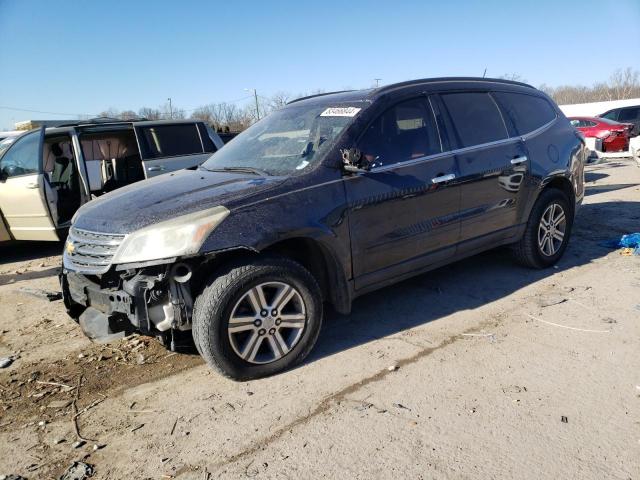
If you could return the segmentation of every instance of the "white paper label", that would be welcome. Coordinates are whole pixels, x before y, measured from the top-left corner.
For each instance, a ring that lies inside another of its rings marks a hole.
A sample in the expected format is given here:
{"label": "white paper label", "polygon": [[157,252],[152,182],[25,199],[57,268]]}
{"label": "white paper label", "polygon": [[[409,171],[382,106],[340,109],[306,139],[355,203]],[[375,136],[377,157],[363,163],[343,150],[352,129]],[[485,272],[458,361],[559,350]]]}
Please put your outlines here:
{"label": "white paper label", "polygon": [[355,107],[331,107],[323,111],[320,116],[347,117],[353,117],[362,109]]}

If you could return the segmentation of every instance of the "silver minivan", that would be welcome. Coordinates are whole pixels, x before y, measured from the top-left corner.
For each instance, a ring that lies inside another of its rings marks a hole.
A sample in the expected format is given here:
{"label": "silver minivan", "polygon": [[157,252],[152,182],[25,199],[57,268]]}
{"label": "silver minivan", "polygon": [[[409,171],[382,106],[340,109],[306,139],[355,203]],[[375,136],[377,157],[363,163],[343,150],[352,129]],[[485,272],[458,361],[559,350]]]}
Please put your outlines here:
{"label": "silver minivan", "polygon": [[27,240],[56,241],[64,238],[74,213],[81,205],[102,194],[138,181],[168,172],[197,166],[224,145],[219,136],[204,122],[191,120],[137,121],[114,121],[109,120],[72,124],[64,126],[29,131],[18,137],[0,154],[0,242],[15,240]]}

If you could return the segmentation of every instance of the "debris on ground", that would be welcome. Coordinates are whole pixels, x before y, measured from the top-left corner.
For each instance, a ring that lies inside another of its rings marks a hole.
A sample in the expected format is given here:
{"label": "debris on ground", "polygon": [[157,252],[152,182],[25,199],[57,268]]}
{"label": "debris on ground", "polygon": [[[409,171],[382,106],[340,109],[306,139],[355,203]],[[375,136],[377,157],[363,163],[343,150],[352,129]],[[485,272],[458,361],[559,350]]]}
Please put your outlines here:
{"label": "debris on ground", "polygon": [[80,448],[86,444],[86,441],[82,440],[78,440],[72,444],[72,448],[76,449]]}
{"label": "debris on ground", "polygon": [[6,368],[10,366],[13,362],[15,360],[11,357],[4,357],[0,358],[0,368]]}
{"label": "debris on ground", "polygon": [[462,336],[488,338],[491,344],[496,342],[496,337],[494,333],[463,333]]}
{"label": "debris on ground", "polygon": [[568,301],[568,299],[561,295],[555,295],[547,295],[542,297],[537,300],[538,305],[542,308],[548,307],[564,303]]}
{"label": "debris on ground", "polygon": [[406,410],[411,411],[411,409],[407,407],[400,403],[394,403],[393,406],[399,409],[403,409]]}
{"label": "debris on ground", "polygon": [[74,462],[60,478],[60,480],[83,480],[92,476],[94,472],[93,466],[83,462]]}
{"label": "debris on ground", "polygon": [[640,233],[633,233],[624,235],[618,240],[614,240],[605,242],[602,245],[609,248],[620,248],[625,249],[620,254],[626,255],[630,255],[630,253],[622,253],[625,252],[629,252],[629,248],[633,255],[640,255]]}
{"label": "debris on ground", "polygon": [[566,416],[561,416],[561,422],[564,423],[568,423],[568,417]]}
{"label": "debris on ground", "polygon": [[42,289],[23,287],[17,289],[22,293],[45,299],[51,302],[61,300],[62,298],[62,292],[50,291]]}
{"label": "debris on ground", "polygon": [[0,475],[0,480],[27,480],[26,477],[21,476],[21,475],[14,474],[11,474],[7,475]]}
{"label": "debris on ground", "polygon": [[387,368],[388,371],[395,371],[399,369],[398,365],[392,365]]}

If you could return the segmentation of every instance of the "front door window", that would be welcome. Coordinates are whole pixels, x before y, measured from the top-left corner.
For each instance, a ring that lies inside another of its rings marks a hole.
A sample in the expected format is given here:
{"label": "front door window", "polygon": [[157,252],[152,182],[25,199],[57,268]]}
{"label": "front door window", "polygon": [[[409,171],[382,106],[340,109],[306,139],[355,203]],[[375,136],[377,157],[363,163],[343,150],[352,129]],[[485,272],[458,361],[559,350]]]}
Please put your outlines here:
{"label": "front door window", "polygon": [[5,178],[13,177],[32,174],[37,174],[39,170],[39,143],[40,137],[39,132],[33,132],[22,137],[15,142],[5,153],[0,159],[0,170]]}

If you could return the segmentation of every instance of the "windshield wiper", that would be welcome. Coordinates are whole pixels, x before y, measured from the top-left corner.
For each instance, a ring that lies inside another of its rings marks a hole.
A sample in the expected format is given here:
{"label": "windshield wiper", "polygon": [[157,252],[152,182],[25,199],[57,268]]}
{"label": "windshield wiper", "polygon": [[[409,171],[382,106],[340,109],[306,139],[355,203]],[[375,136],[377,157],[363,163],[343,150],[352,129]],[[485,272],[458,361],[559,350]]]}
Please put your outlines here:
{"label": "windshield wiper", "polygon": [[271,176],[268,172],[252,167],[244,166],[231,166],[233,167],[211,168],[212,169],[202,167],[209,171],[220,171],[235,172],[250,173],[255,175],[266,176]]}

